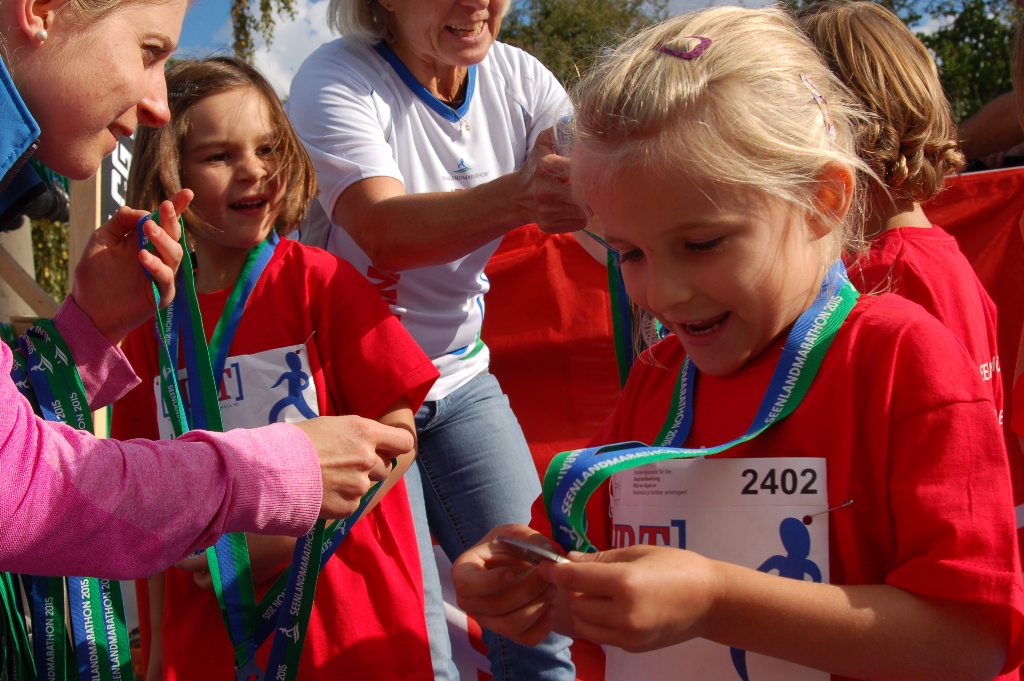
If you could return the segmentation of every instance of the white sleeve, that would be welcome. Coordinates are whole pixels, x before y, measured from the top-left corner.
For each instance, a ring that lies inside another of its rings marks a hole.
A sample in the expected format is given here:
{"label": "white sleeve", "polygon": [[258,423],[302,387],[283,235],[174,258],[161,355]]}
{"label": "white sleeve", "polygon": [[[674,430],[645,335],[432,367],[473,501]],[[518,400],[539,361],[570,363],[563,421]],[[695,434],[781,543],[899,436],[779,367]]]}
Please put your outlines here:
{"label": "white sleeve", "polygon": [[292,82],[287,106],[290,119],[314,164],[320,189],[319,199],[326,213],[331,216],[336,201],[349,186],[364,179],[381,176],[392,177],[406,184],[387,140],[387,130],[390,126],[391,110],[375,92],[372,85],[358,70],[367,67],[339,48],[339,40],[320,48],[303,63]]}
{"label": "white sleeve", "polygon": [[553,126],[561,117],[572,114],[572,106],[570,98],[557,78],[537,59],[524,53],[525,60],[522,66],[523,86],[525,96],[527,100],[523,107],[532,115],[532,126],[528,131],[527,149],[532,150],[537,138],[541,132]]}

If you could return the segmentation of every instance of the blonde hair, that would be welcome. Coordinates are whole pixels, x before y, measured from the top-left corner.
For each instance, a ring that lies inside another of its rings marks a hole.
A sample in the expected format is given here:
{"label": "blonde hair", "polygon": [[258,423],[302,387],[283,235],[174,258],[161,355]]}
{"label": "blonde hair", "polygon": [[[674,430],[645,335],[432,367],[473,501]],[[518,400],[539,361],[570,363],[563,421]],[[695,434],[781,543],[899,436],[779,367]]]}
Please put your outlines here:
{"label": "blonde hair", "polygon": [[[133,3],[146,3],[154,5],[162,4],[171,0],[71,0],[58,10],[65,18],[69,19],[71,23],[80,27],[88,26],[97,22],[124,6]],[[17,62],[10,53],[5,35],[0,29],[0,55],[17,80]],[[189,7],[193,0],[188,0]]]}
{"label": "blonde hair", "polygon": [[833,71],[862,102],[872,116],[862,123],[858,136],[858,153],[885,184],[894,198],[920,202],[927,202],[943,189],[945,176],[959,171],[964,166],[964,156],[959,150],[951,108],[940,83],[936,66],[928,50],[895,14],[877,3],[865,0],[852,2],[830,1],[816,3],[797,14],[798,21]]}
{"label": "blonde hair", "polygon": [[[574,171],[598,182],[608,182],[624,166],[675,167],[697,181],[745,188],[800,208],[834,232],[837,249],[827,257],[834,263],[844,247],[854,251],[862,241],[862,221],[850,213],[845,220],[827,211],[817,199],[822,175],[837,164],[853,170],[867,170],[854,152],[854,123],[860,116],[857,106],[827,69],[789,15],[780,10],[717,7],[679,16],[649,28],[623,43],[594,67],[574,90],[577,103],[573,154],[581,150],[588,163],[584,169],[574,159]],[[666,53],[662,48],[681,53],[699,50],[700,38],[711,39],[700,55],[686,59]],[[813,92],[820,93],[827,105],[819,106]]]}
{"label": "blonde hair", "polygon": [[373,45],[378,43],[385,39],[387,35],[388,11],[376,0],[330,0],[327,10],[328,27],[339,35],[352,38],[366,44]]}
{"label": "blonde hair", "polygon": [[[276,224],[277,233],[284,235],[298,227],[304,218],[310,203],[317,193],[315,169],[272,86],[254,67],[235,57],[220,56],[202,60],[190,60],[177,63],[166,72],[171,122],[161,128],[138,127],[126,195],[126,205],[155,209],[158,204],[182,189],[181,175],[185,141],[191,119],[190,113],[193,105],[206,97],[242,88],[251,88],[261,95],[270,110],[272,124],[278,135],[273,153],[277,163],[276,175],[282,176],[285,189]],[[191,206],[182,215],[189,230],[214,230]]]}

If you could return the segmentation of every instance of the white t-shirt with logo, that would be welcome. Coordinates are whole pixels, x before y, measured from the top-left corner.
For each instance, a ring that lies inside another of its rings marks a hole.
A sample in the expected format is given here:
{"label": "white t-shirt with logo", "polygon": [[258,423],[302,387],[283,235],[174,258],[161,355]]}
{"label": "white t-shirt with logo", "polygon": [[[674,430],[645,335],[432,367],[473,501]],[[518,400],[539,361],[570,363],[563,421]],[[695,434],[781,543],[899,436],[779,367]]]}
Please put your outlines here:
{"label": "white t-shirt with logo", "polygon": [[[465,189],[488,182],[521,167],[538,135],[570,110],[564,88],[540,62],[520,49],[495,42],[483,62],[470,68],[465,100],[456,110],[439,101],[420,85],[385,45],[370,46],[344,38],[323,45],[302,64],[293,80],[288,103],[288,113],[316,167],[322,207],[329,216],[343,191],[359,180],[383,176],[400,180],[409,194]],[[484,295],[490,287],[483,269],[500,242],[500,238],[451,263],[393,273],[378,271],[342,227],[334,223],[327,240],[327,250],[346,259],[371,280],[441,373],[426,399],[435,400],[448,395],[488,366],[489,352],[479,336],[484,313]]]}

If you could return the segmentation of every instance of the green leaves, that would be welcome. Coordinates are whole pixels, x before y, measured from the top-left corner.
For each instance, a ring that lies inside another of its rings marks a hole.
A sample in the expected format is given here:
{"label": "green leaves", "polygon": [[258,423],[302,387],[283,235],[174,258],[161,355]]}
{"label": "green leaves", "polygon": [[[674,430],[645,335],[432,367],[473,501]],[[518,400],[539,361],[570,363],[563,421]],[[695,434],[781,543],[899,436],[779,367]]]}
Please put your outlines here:
{"label": "green leaves", "polygon": [[926,11],[931,17],[942,20],[942,26],[930,34],[917,34],[936,58],[943,87],[952,105],[954,118],[959,124],[996,96],[1012,90],[1011,71],[1013,56],[1013,42],[1017,24],[1024,14],[1020,6],[1011,0],[934,0],[927,5]]}
{"label": "green leaves", "polygon": [[499,37],[501,41],[517,46],[532,54],[547,66],[567,88],[575,84],[604,49],[614,45],[641,28],[666,17],[668,0],[517,0],[504,20]]}
{"label": "green leaves", "polygon": [[231,11],[231,18],[233,29],[233,48],[236,56],[252,63],[254,55],[254,35],[257,30],[263,37],[268,46],[272,43],[273,33],[277,16],[284,15],[291,19],[295,18],[294,0],[232,0]]}

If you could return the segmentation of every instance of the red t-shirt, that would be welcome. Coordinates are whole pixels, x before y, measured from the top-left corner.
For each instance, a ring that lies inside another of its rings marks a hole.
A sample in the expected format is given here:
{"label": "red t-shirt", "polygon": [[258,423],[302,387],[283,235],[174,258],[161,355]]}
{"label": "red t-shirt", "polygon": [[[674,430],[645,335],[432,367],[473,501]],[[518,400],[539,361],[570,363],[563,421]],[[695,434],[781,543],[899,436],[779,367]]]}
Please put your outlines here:
{"label": "red t-shirt", "polygon": [[[232,357],[305,343],[321,415],[354,414],[375,419],[401,397],[408,397],[415,412],[437,376],[437,370],[387,308],[372,285],[345,262],[322,251],[283,239],[252,293],[229,351]],[[369,515],[357,522],[319,578],[298,678],[306,681],[392,678],[432,680],[433,676],[424,617],[421,570],[405,485],[399,482]],[[171,567],[167,573],[163,627],[163,679],[220,681],[233,676],[233,651],[213,593],[196,588],[191,574]],[[115,405],[112,432],[117,439],[158,437],[153,379],[157,372],[157,344],[151,324],[146,324],[127,337],[123,349],[143,382]],[[231,291],[227,290],[198,296],[208,340]],[[267,641],[256,658],[265,667],[271,640]]]}
{"label": "red t-shirt", "polygon": [[919,304],[945,325],[962,344],[976,364],[983,382],[990,388],[1000,424],[1003,418],[1004,399],[997,343],[996,307],[953,237],[937,226],[929,228],[904,227],[886,230],[871,240],[869,249],[851,263],[848,269],[852,283],[863,293],[892,292]]}
{"label": "red t-shirt", "polygon": [[[1002,434],[993,413],[990,390],[975,378],[976,367],[947,329],[920,308],[894,295],[862,297],[834,340],[806,396],[795,412],[751,441],[732,447],[718,457],[823,457],[827,460],[828,500],[830,508],[853,498],[853,504],[829,514],[831,582],[838,585],[889,584],[920,595],[1000,606],[1013,634],[1006,669],[1015,670],[1024,657],[1024,594],[1015,538],[1009,474]],[[685,447],[714,446],[738,437],[750,426],[781,352],[783,339],[735,373],[724,377],[698,375],[694,392],[694,422]],[[619,405],[591,446],[634,440],[651,443],[662,426],[685,351],[672,335],[643,356],[633,368]],[[602,485],[587,508],[588,536],[602,549],[611,544],[608,487]],[[535,504],[534,525],[550,534],[550,527]]]}
{"label": "red t-shirt", "polygon": [[1015,379],[1012,404],[1014,405],[1012,420],[1012,426],[1014,431],[1019,437],[1024,438],[1024,378],[1019,376]]}

